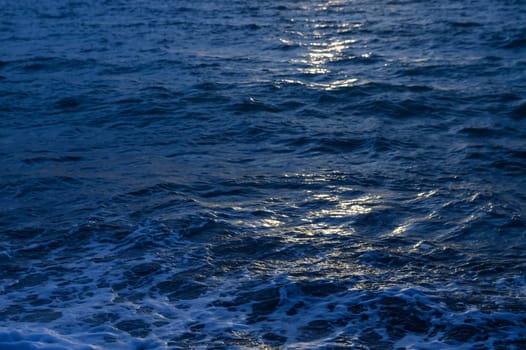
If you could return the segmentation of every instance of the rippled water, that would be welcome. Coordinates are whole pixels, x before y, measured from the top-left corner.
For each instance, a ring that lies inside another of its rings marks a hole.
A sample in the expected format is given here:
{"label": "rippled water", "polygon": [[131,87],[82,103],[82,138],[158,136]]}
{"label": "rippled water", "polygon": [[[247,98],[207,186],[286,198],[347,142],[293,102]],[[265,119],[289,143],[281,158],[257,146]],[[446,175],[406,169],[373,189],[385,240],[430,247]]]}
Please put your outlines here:
{"label": "rippled water", "polygon": [[0,236],[0,349],[184,349],[189,348],[378,349],[518,349],[526,347],[526,2],[507,0],[381,1],[363,0],[229,1],[217,0],[139,1],[0,1]]}

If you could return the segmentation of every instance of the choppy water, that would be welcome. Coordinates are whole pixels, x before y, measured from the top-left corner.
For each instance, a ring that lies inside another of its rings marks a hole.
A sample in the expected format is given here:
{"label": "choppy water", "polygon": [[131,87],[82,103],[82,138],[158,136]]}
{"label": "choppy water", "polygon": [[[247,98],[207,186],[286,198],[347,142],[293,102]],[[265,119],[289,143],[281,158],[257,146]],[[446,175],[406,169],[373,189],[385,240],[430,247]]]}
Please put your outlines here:
{"label": "choppy water", "polygon": [[178,349],[205,348],[362,349],[520,349],[526,347],[526,2],[518,0],[400,1],[345,0],[247,1],[206,0],[146,1],[0,1],[0,265],[0,349]]}

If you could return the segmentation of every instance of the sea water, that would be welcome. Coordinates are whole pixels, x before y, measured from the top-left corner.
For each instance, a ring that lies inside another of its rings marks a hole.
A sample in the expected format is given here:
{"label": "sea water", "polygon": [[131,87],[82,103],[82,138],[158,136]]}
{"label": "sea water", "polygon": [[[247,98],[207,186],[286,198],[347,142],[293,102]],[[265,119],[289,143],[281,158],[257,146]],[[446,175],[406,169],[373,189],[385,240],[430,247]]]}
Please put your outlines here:
{"label": "sea water", "polygon": [[526,339],[526,3],[521,0],[385,0],[252,0],[0,1],[0,349],[525,349]]}

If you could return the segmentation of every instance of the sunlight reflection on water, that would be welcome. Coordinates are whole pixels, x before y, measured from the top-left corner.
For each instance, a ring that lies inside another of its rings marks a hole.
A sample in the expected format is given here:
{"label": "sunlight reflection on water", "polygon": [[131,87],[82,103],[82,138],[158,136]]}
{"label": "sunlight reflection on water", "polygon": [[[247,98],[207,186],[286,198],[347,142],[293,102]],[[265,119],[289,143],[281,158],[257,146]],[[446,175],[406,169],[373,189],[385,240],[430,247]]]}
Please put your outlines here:
{"label": "sunlight reflection on water", "polygon": [[[354,46],[361,44],[357,38],[348,36],[354,31],[362,27],[362,23],[344,21],[340,22],[321,20],[316,17],[303,19],[303,31],[286,32],[292,37],[287,38],[283,37],[279,39],[281,43],[289,47],[307,48],[305,52],[296,57],[291,58],[288,62],[294,67],[296,67],[296,71],[315,78],[316,82],[301,83],[304,85],[321,90],[332,90],[354,86],[359,78],[334,66],[339,63],[359,58],[368,60],[371,56],[371,52],[357,54],[351,51],[359,48]],[[340,1],[328,2],[317,4],[308,9],[314,15],[321,12],[325,13],[336,9],[344,3]],[[296,81],[298,79],[284,79]]]}

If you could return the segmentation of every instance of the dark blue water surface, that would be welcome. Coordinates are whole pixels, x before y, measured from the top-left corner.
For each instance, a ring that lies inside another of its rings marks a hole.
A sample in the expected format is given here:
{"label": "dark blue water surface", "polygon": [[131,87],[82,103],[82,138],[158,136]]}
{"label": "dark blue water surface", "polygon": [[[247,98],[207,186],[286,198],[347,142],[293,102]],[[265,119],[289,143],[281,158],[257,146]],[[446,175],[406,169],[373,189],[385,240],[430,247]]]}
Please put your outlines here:
{"label": "dark blue water surface", "polygon": [[526,2],[519,0],[392,0],[302,0],[288,1],[252,0],[0,1],[0,349],[526,349]]}

